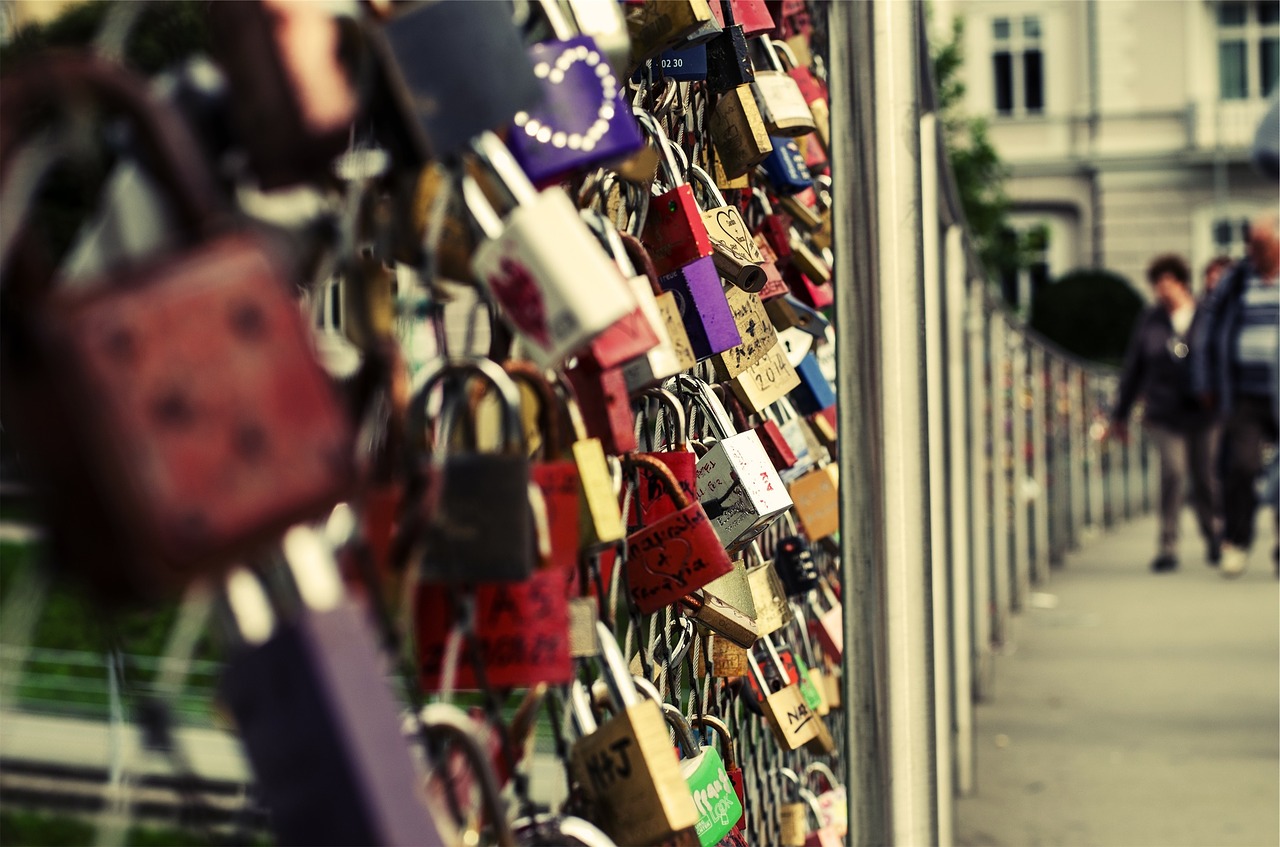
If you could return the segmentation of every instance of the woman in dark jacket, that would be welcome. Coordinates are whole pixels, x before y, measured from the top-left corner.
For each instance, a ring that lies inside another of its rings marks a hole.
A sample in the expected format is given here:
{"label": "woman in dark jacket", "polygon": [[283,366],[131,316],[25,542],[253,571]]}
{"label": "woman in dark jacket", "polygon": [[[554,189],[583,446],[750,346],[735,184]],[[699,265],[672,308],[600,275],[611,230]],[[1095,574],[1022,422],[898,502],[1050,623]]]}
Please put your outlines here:
{"label": "woman in dark jacket", "polygon": [[1178,532],[1188,472],[1191,476],[1193,503],[1201,531],[1208,545],[1208,561],[1215,565],[1220,557],[1221,497],[1215,473],[1217,441],[1213,417],[1192,393],[1189,370],[1189,343],[1199,314],[1190,287],[1190,271],[1185,261],[1177,255],[1158,256],[1147,269],[1147,279],[1154,291],[1156,304],[1141,313],[1130,342],[1108,433],[1127,438],[1127,419],[1136,399],[1144,399],[1144,426],[1160,454],[1161,477],[1159,553],[1151,566],[1157,573],[1176,569]]}

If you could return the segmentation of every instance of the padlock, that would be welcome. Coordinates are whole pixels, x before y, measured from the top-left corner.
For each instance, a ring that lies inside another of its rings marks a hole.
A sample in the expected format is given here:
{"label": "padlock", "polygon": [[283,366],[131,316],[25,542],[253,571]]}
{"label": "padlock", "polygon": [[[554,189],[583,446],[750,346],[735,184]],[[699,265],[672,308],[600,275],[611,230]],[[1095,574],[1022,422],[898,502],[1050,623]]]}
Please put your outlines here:
{"label": "padlock", "polygon": [[795,140],[784,137],[771,137],[772,151],[758,168],[768,182],[772,190],[781,197],[786,198],[812,187],[812,175]]}
{"label": "padlock", "polygon": [[[629,233],[619,233],[625,252],[636,269],[641,272],[630,279],[640,307],[647,312],[660,342],[644,355],[634,359],[623,366],[623,375],[629,390],[635,392],[649,387],[679,372],[693,367],[697,361],[692,349],[673,294],[662,289],[651,258],[641,242]],[[647,286],[648,297],[639,289],[641,285]]]}
{"label": "padlock", "polygon": [[784,779],[792,788],[786,791],[787,799],[779,805],[779,844],[785,847],[804,847],[808,831],[807,817],[810,812],[806,803],[798,794],[802,785],[798,775],[790,768],[784,767],[779,770]]}
{"label": "padlock", "polygon": [[760,636],[755,620],[745,612],[704,589],[692,592],[679,599],[685,614],[712,631],[739,646],[745,648],[751,647]]}
{"label": "padlock", "polygon": [[706,414],[710,427],[718,439],[697,463],[698,496],[718,536],[728,550],[740,549],[762,532],[780,515],[792,506],[782,482],[754,432],[737,433],[723,405],[705,382],[683,374],[669,382],[677,394],[687,397]]}
{"label": "padlock", "polygon": [[842,671],[839,663],[833,663],[828,657],[824,660],[825,670],[825,678],[827,685],[827,699],[830,709],[834,710],[841,709],[843,705]]}
{"label": "padlock", "polygon": [[707,129],[715,146],[719,161],[727,177],[738,177],[748,173],[768,156],[772,149],[768,130],[750,85],[741,85],[719,96],[707,121]]}
{"label": "padlock", "polygon": [[448,448],[454,415],[442,415],[427,477],[426,490],[422,506],[425,526],[422,533],[422,574],[431,581],[449,584],[483,581],[520,581],[532,575],[535,563],[534,531],[529,510],[530,468],[519,417],[519,391],[499,366],[484,358],[440,364],[416,394],[410,410],[425,417],[432,390],[445,379],[454,383],[455,390],[463,390],[462,377],[477,376],[490,383],[498,396],[502,421],[502,450],[498,452],[453,452]]}
{"label": "padlock", "polygon": [[669,274],[703,257],[712,256],[713,246],[692,188],[684,176],[687,167],[683,168],[675,157],[675,150],[655,119],[636,107],[637,115],[641,125],[653,140],[660,153],[660,182],[667,189],[651,198],[641,238],[649,252],[659,276]]}
{"label": "padlock", "polygon": [[758,543],[753,543],[750,549],[750,554],[755,561],[747,565],[747,578],[756,612],[756,625],[761,636],[769,635],[789,625],[794,618],[787,596],[785,588],[772,561],[764,557]]}
{"label": "padlock", "polygon": [[631,65],[631,41],[621,4],[596,0],[566,0],[567,7],[578,30],[594,39],[598,48],[607,58],[609,66],[617,73],[625,73]]}
{"label": "padlock", "polygon": [[[788,293],[766,304],[766,310],[771,321],[777,330],[794,328],[810,336],[810,345],[804,349],[806,353],[816,343],[825,339],[825,329],[830,323],[823,315],[811,306],[801,301],[793,295]],[[800,364],[798,359],[795,364]]]}
{"label": "padlock", "polygon": [[737,207],[728,205],[710,175],[696,164],[689,169],[690,177],[703,186],[709,197],[709,203],[701,215],[712,246],[716,267],[721,276],[743,291],[753,293],[760,291],[768,280],[761,266],[763,258]]}
{"label": "padlock", "polygon": [[665,722],[658,703],[640,697],[612,631],[599,623],[601,672],[613,698],[613,717],[597,728],[586,690],[579,679],[569,686],[574,721],[581,736],[570,751],[570,772],[599,815],[595,822],[613,839],[631,844],[655,844],[678,835],[688,844],[687,832],[695,827],[699,817],[689,790],[681,775],[678,759],[669,745]]}
{"label": "padlock", "polygon": [[729,382],[730,388],[741,403],[752,413],[758,413],[786,396],[800,384],[799,378],[786,353],[780,343],[775,343],[761,360],[744,372]]}
{"label": "padlock", "polygon": [[[802,301],[815,309],[826,309],[834,303],[834,293],[830,281],[830,272],[821,259],[809,249],[808,245],[797,243],[793,245],[791,264],[783,270],[783,276],[793,294]],[[809,274],[811,269],[816,274]]]}
{"label": "padlock", "polygon": [[762,35],[755,43],[760,47],[756,54],[756,75],[752,87],[769,135],[793,137],[804,135],[816,131],[812,113],[795,80],[788,75],[768,35]]}
{"label": "padlock", "polygon": [[810,352],[796,369],[801,383],[789,393],[788,398],[799,414],[812,415],[834,406],[836,402],[836,395],[832,386],[822,371],[815,352]]}
{"label": "padlock", "polygon": [[394,271],[369,252],[364,252],[346,262],[338,286],[342,333],[361,350],[371,350],[381,343],[393,340],[395,310],[394,301]]}
{"label": "padlock", "polygon": [[607,460],[603,442],[599,438],[589,437],[576,399],[564,380],[556,379],[574,440],[568,450],[576,464],[581,487],[579,492],[581,504],[580,517],[581,543],[584,549],[590,550],[624,540],[626,533],[615,490],[614,474]]}
{"label": "padlock", "polygon": [[809,61],[801,61],[797,53],[793,48],[793,43],[799,43],[801,39],[789,39],[785,41],[774,41],[773,45],[780,58],[785,60],[788,75],[795,81],[804,99],[808,104],[815,123],[814,137],[820,142],[822,150],[830,151],[830,128],[828,94],[826,87],[813,73],[809,66]]}
{"label": "padlock", "polygon": [[680,82],[690,82],[706,80],[708,72],[708,44],[698,44],[664,51],[660,55],[656,61],[661,75],[667,79]]}
{"label": "padlock", "polygon": [[[489,741],[492,735],[489,727],[456,706],[445,703],[431,703],[421,709],[419,717],[420,733],[429,752],[441,749],[443,761],[433,772],[425,787],[426,796],[450,808],[456,808],[458,794],[464,786],[468,796],[475,787],[483,804],[480,813],[467,823],[465,830],[457,834],[457,842],[471,844],[484,840],[496,844],[515,844],[515,837],[509,824],[503,798],[500,792],[500,776],[493,765],[493,745]],[[488,832],[477,831],[477,824],[482,824]],[[541,699],[540,695],[532,701],[535,706]],[[445,793],[453,793],[453,798],[447,798]],[[506,758],[499,753],[499,760]]]}
{"label": "padlock", "polygon": [[802,657],[797,656],[797,664],[800,671],[809,682],[809,688],[813,693],[814,706],[820,717],[825,717],[829,714],[830,708],[827,698],[827,684],[824,670],[821,664],[820,657],[815,657],[807,628],[802,626],[798,628],[805,647],[805,655],[815,664],[811,664]]}
{"label": "padlock", "polygon": [[743,340],[735,322],[719,273],[711,256],[706,256],[659,278],[661,287],[672,294],[690,343],[690,348],[699,362],[740,345]]}
{"label": "padlock", "polygon": [[[806,810],[806,832],[804,847],[841,847],[844,843],[844,837],[838,833],[834,826],[825,824],[820,804],[816,795],[807,788],[802,786],[798,792],[805,804]],[[812,821],[813,825],[809,825],[808,821]]]}
{"label": "padlock", "polygon": [[599,620],[599,608],[597,600],[593,597],[571,597],[568,602],[569,622],[569,653],[575,659],[596,657],[600,652],[598,629],[596,625]]}
{"label": "padlock", "polygon": [[597,826],[584,818],[566,814],[539,812],[522,817],[513,822],[512,829],[518,844],[531,847],[617,847],[616,843]]}
{"label": "padlock", "polygon": [[[646,390],[635,399],[640,408],[642,425],[651,419],[652,425],[647,427],[642,444],[647,452],[642,454],[662,462],[675,478],[681,492],[687,498],[696,498],[696,456],[686,441],[686,420],[683,407],[673,394],[663,389],[656,388]],[[656,477],[642,476],[633,503],[633,515],[627,518],[635,528],[650,524],[679,510],[662,480]],[[656,400],[659,407],[658,414],[650,414],[649,400]],[[660,415],[665,417],[665,426],[661,425]]]}
{"label": "padlock", "polygon": [[626,20],[632,43],[632,64],[637,65],[665,50],[677,47],[687,42],[688,38],[701,30],[714,19],[707,0],[644,0],[644,2],[626,4]]}
{"label": "padlock", "polygon": [[745,793],[743,772],[738,763],[728,725],[721,719],[713,715],[696,714],[688,720],[691,727],[704,733],[708,727],[719,738],[721,755],[726,773],[730,781],[742,812],[731,823],[731,828],[739,833],[743,831],[745,820]]}
{"label": "padlock", "polygon": [[640,612],[649,614],[676,603],[713,580],[731,572],[732,563],[701,504],[686,496],[665,464],[649,456],[633,455],[624,459],[624,469],[629,474],[643,473],[659,480],[678,507],[678,511],[643,527],[627,537],[627,582],[631,599]]}
{"label": "padlock", "polygon": [[[747,576],[746,566],[744,560],[736,560],[733,564],[733,571],[707,584],[703,589],[703,593],[716,598],[723,603],[732,607],[747,618],[754,621],[756,614],[752,593]],[[750,646],[757,636],[753,635],[748,643],[742,646]]]}
{"label": "padlock", "polygon": [[771,688],[754,652],[749,654],[749,670],[762,695],[761,707],[773,735],[784,750],[796,750],[816,737],[821,719],[809,708],[800,691],[798,684],[788,682],[788,676],[767,635],[760,639],[768,648],[778,676],[778,687]]}
{"label": "padlock", "polygon": [[[820,826],[831,828],[839,839],[846,838],[848,827],[848,811],[847,790],[839,780],[830,766],[823,762],[816,761],[807,765],[804,770],[804,777],[815,792],[818,806],[818,818]],[[821,777],[825,782],[825,788],[816,785],[814,777]]]}
{"label": "padlock", "polygon": [[230,656],[219,684],[219,698],[230,710],[255,777],[256,789],[271,809],[271,824],[278,842],[285,844],[452,844],[456,835],[442,810],[425,805],[415,788],[419,779],[401,730],[398,711],[382,670],[384,664],[364,613],[345,598],[331,547],[321,532],[298,526],[285,535],[284,556],[303,609],[294,619],[278,623],[262,583],[244,567],[231,570],[225,582],[225,602],[244,645]]}
{"label": "padlock", "polygon": [[[809,443],[803,430],[805,420],[797,415],[789,400],[785,397],[760,412],[766,423],[772,423],[776,430],[771,436],[781,440],[776,448],[780,455],[791,458],[785,466],[779,465],[779,471],[785,482],[804,471],[813,464],[814,460],[809,449]],[[762,443],[766,439],[762,433]],[[766,442],[766,450],[771,449]]]}
{"label": "padlock", "polygon": [[[380,25],[368,26],[368,43],[376,55],[386,94],[400,120],[394,126],[406,135],[420,163],[459,154],[480,133],[509,125],[516,113],[536,106],[543,93],[509,11],[501,4],[475,3],[431,3],[410,5]],[[463,66],[470,68],[466,74],[456,72]],[[422,49],[432,43],[435,49]]]}
{"label": "padlock", "polygon": [[763,303],[758,296],[750,292],[730,286],[725,291],[742,343],[710,358],[717,378],[721,380],[730,380],[749,370],[763,359],[777,344],[777,336]]}
{"label": "padlock", "polygon": [[836,597],[825,580],[819,580],[818,590],[809,595],[810,607],[815,614],[809,621],[810,631],[833,662],[838,663],[843,660],[843,643],[844,637],[842,604]]}
{"label": "padlock", "polygon": [[1,371],[7,436],[48,498],[46,505],[54,557],[79,573],[105,601],[173,596],[199,575],[215,576],[235,559],[277,539],[290,525],[321,514],[349,494],[354,475],[351,427],[315,354],[283,264],[265,241],[246,232],[226,231],[216,188],[200,160],[199,146],[176,115],[161,108],[142,80],[100,58],[66,55],[11,69],[1,88],[10,119],[0,152],[5,191],[13,191],[15,147],[31,128],[19,123],[67,104],[102,104],[129,123],[132,137],[148,153],[144,164],[171,201],[170,210],[185,237],[162,257],[123,261],[85,283],[51,290],[47,276],[11,271],[4,273]]}
{"label": "padlock", "polygon": [[762,233],[757,232],[752,236],[763,259],[761,266],[766,276],[766,282],[764,286],[758,293],[761,299],[767,302],[775,298],[789,293],[789,288],[778,267],[776,254]]}
{"label": "padlock", "polygon": [[817,541],[838,532],[840,527],[839,466],[833,463],[809,471],[788,484],[788,490],[794,502],[794,512],[807,537],[812,541]]}
{"label": "padlock", "polygon": [[[426,248],[435,265],[436,273],[448,279],[463,283],[477,282],[470,265],[476,246],[476,240],[464,202],[450,175],[440,162],[432,162],[421,169],[415,184],[412,206],[412,230],[419,245],[428,235],[433,213],[439,215],[439,237]],[[442,204],[442,208],[436,209],[436,203]],[[440,198],[441,193],[446,193],[448,197]]]}
{"label": "padlock", "polygon": [[681,750],[680,768],[700,817],[695,828],[701,847],[714,847],[732,830],[743,814],[743,806],[720,753],[713,747],[701,745],[694,737],[689,721],[675,705],[662,703],[663,718],[674,731]]}
{"label": "padlock", "polygon": [[[636,308],[629,314],[606,329],[592,340],[587,353],[600,368],[613,368],[640,357],[646,357],[659,346],[666,331],[656,304],[648,276],[638,274],[624,247],[619,233],[607,219],[594,210],[584,210],[580,213],[618,267],[636,303]],[[659,366],[671,369],[670,373],[675,373],[674,351],[670,349],[669,335],[664,358],[663,351],[659,351]]]}
{"label": "padlock", "polygon": [[561,180],[564,176],[629,156],[644,147],[644,139],[623,94],[624,80],[617,75],[624,69],[613,69],[591,36],[576,32],[556,0],[540,0],[535,6],[551,26],[553,40],[532,45],[526,50],[542,91],[541,103],[515,113],[509,136],[513,156],[535,184],[542,185]]}
{"label": "padlock", "polygon": [[711,633],[710,638],[709,652],[711,663],[709,672],[711,676],[719,678],[733,678],[745,676],[750,672],[747,666],[748,658],[748,648],[741,647],[727,638]]}
{"label": "padlock", "polygon": [[618,455],[632,451],[636,448],[634,429],[630,411],[629,394],[622,368],[602,369],[585,358],[580,358],[576,365],[563,369],[577,399],[587,436],[599,439],[606,454]]}
{"label": "padlock", "polygon": [[775,23],[765,0],[728,0],[729,6],[733,9],[734,17],[743,28],[745,36],[749,39],[775,30]]}
{"label": "padlock", "polygon": [[780,428],[778,422],[772,419],[767,418],[752,429],[759,436],[761,443],[774,466],[779,471],[779,475],[785,479],[785,472],[793,468],[797,464],[798,459]]}
{"label": "padlock", "polygon": [[785,212],[791,216],[794,223],[809,234],[811,239],[825,226],[829,228],[829,222],[816,207],[816,193],[812,186],[812,176],[806,165],[802,178],[791,184],[796,190],[792,193],[785,193],[779,189],[779,204]]}
{"label": "padlock", "polygon": [[800,535],[790,534],[779,539],[774,549],[774,565],[786,593],[789,597],[801,597],[807,595],[818,583],[819,573],[808,544]]}
{"label": "padlock", "polygon": [[592,236],[567,193],[558,186],[537,193],[504,145],[491,133],[484,133],[473,143],[477,152],[511,193],[516,205],[504,220],[497,215],[473,178],[463,176],[463,194],[469,210],[486,237],[473,254],[472,267],[501,308],[502,316],[526,345],[529,356],[544,367],[553,367],[637,307],[618,268]]}
{"label": "padlock", "polygon": [[754,79],[754,70],[749,53],[743,26],[737,22],[732,5],[724,0],[714,0],[713,13],[717,12],[716,5],[723,9],[722,33],[707,43],[706,81],[712,94],[721,94],[743,85],[749,85]]}
{"label": "padlock", "polygon": [[340,19],[322,7],[271,0],[211,5],[207,16],[212,53],[224,72],[231,94],[227,100],[240,142],[244,145],[250,167],[263,189],[275,189],[325,177],[334,158],[346,148],[359,105],[351,71],[341,59],[344,34]]}

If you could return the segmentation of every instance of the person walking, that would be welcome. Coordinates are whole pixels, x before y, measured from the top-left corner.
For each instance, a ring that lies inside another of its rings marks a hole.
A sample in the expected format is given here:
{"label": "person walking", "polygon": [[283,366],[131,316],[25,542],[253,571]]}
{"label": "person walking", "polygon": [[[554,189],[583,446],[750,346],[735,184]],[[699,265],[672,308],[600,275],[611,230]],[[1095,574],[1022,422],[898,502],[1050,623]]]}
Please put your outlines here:
{"label": "person walking", "polygon": [[1155,304],[1141,313],[1132,334],[1121,377],[1117,398],[1104,437],[1128,438],[1127,420],[1138,398],[1144,400],[1143,424],[1160,457],[1160,523],[1157,556],[1150,565],[1155,573],[1176,570],[1180,519],[1189,475],[1192,482],[1192,500],[1201,533],[1207,542],[1207,560],[1214,565],[1220,556],[1221,509],[1220,491],[1214,469],[1218,439],[1212,414],[1200,404],[1192,390],[1188,370],[1192,332],[1201,318],[1190,285],[1190,268],[1180,256],[1169,254],[1154,258],[1145,275],[1155,294]]}
{"label": "person walking", "polygon": [[[1230,270],[1202,306],[1203,314],[1192,340],[1191,384],[1205,409],[1215,412],[1222,422],[1222,440],[1229,455],[1222,489],[1225,523],[1221,571],[1226,578],[1243,574],[1253,540],[1257,497],[1256,485],[1265,443],[1276,444],[1280,417],[1280,222],[1273,213],[1255,218],[1250,225],[1246,259]],[[1271,553],[1280,575],[1280,544]]]}

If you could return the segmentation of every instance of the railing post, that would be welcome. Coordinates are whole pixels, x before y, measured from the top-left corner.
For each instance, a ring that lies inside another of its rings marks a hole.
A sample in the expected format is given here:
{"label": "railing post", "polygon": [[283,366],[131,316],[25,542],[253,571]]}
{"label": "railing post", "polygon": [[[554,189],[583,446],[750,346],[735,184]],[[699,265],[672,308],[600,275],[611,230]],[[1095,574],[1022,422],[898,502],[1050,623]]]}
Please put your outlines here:
{"label": "railing post", "polygon": [[1063,363],[1068,395],[1068,443],[1071,502],[1070,547],[1077,550],[1082,540],[1083,532],[1089,521],[1088,501],[1087,442],[1084,431],[1082,372],[1076,367],[1068,363]]}
{"label": "railing post", "polygon": [[1027,381],[1029,342],[1023,330],[1019,326],[1012,334],[1010,407],[1012,417],[1011,482],[1011,501],[1014,543],[1011,607],[1014,611],[1024,610],[1030,583],[1031,566],[1029,513],[1027,500],[1028,394]]}
{"label": "railing post", "polygon": [[1035,485],[1032,507],[1034,516],[1033,529],[1033,559],[1032,578],[1035,583],[1044,583],[1049,575],[1051,510],[1057,497],[1067,492],[1055,473],[1051,479],[1049,460],[1050,446],[1056,431],[1056,418],[1046,414],[1046,397],[1053,397],[1052,391],[1046,392],[1046,379],[1048,375],[1045,350],[1038,345],[1033,345],[1030,352],[1032,415],[1031,435],[1033,439],[1032,474]]}
{"label": "railing post", "polygon": [[997,310],[991,318],[991,380],[993,493],[992,497],[993,533],[993,584],[994,588],[993,635],[995,644],[1004,644],[1009,635],[1006,631],[1007,613],[1011,610],[1010,541],[1009,465],[1010,460],[1009,429],[1010,425],[1009,408],[1008,328],[1005,316]]}
{"label": "railing post", "polygon": [[977,666],[974,687],[974,699],[985,700],[993,682],[993,616],[995,607],[992,582],[992,526],[991,489],[995,467],[993,430],[991,424],[992,394],[987,380],[991,353],[990,328],[994,322],[988,319],[982,279],[970,281],[967,330],[969,411],[969,453],[972,470],[969,489],[972,512],[972,598],[974,640]]}
{"label": "railing post", "polygon": [[1106,525],[1105,497],[1106,487],[1105,469],[1103,464],[1104,450],[1103,444],[1094,437],[1094,417],[1097,406],[1096,401],[1097,395],[1096,376],[1088,371],[1084,376],[1084,387],[1083,418],[1082,425],[1088,453],[1089,479],[1088,485],[1089,495],[1089,517],[1091,530],[1101,531]]}

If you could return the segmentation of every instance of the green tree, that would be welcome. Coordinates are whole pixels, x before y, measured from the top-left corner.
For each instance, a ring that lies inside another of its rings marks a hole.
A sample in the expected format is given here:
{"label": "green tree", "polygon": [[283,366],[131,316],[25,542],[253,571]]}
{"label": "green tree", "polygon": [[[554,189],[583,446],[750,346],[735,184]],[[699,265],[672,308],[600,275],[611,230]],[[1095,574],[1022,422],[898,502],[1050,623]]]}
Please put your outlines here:
{"label": "green tree", "polygon": [[996,279],[1026,267],[1030,260],[1030,250],[1037,236],[1043,241],[1043,232],[1034,231],[1020,235],[1009,226],[1008,216],[1010,204],[1003,186],[1009,172],[990,140],[985,119],[966,115],[961,106],[967,88],[960,77],[964,60],[962,45],[964,21],[958,17],[953,20],[948,39],[932,45],[934,81],[938,99],[938,112],[950,163],[956,182],[965,216],[979,256],[989,275]]}

